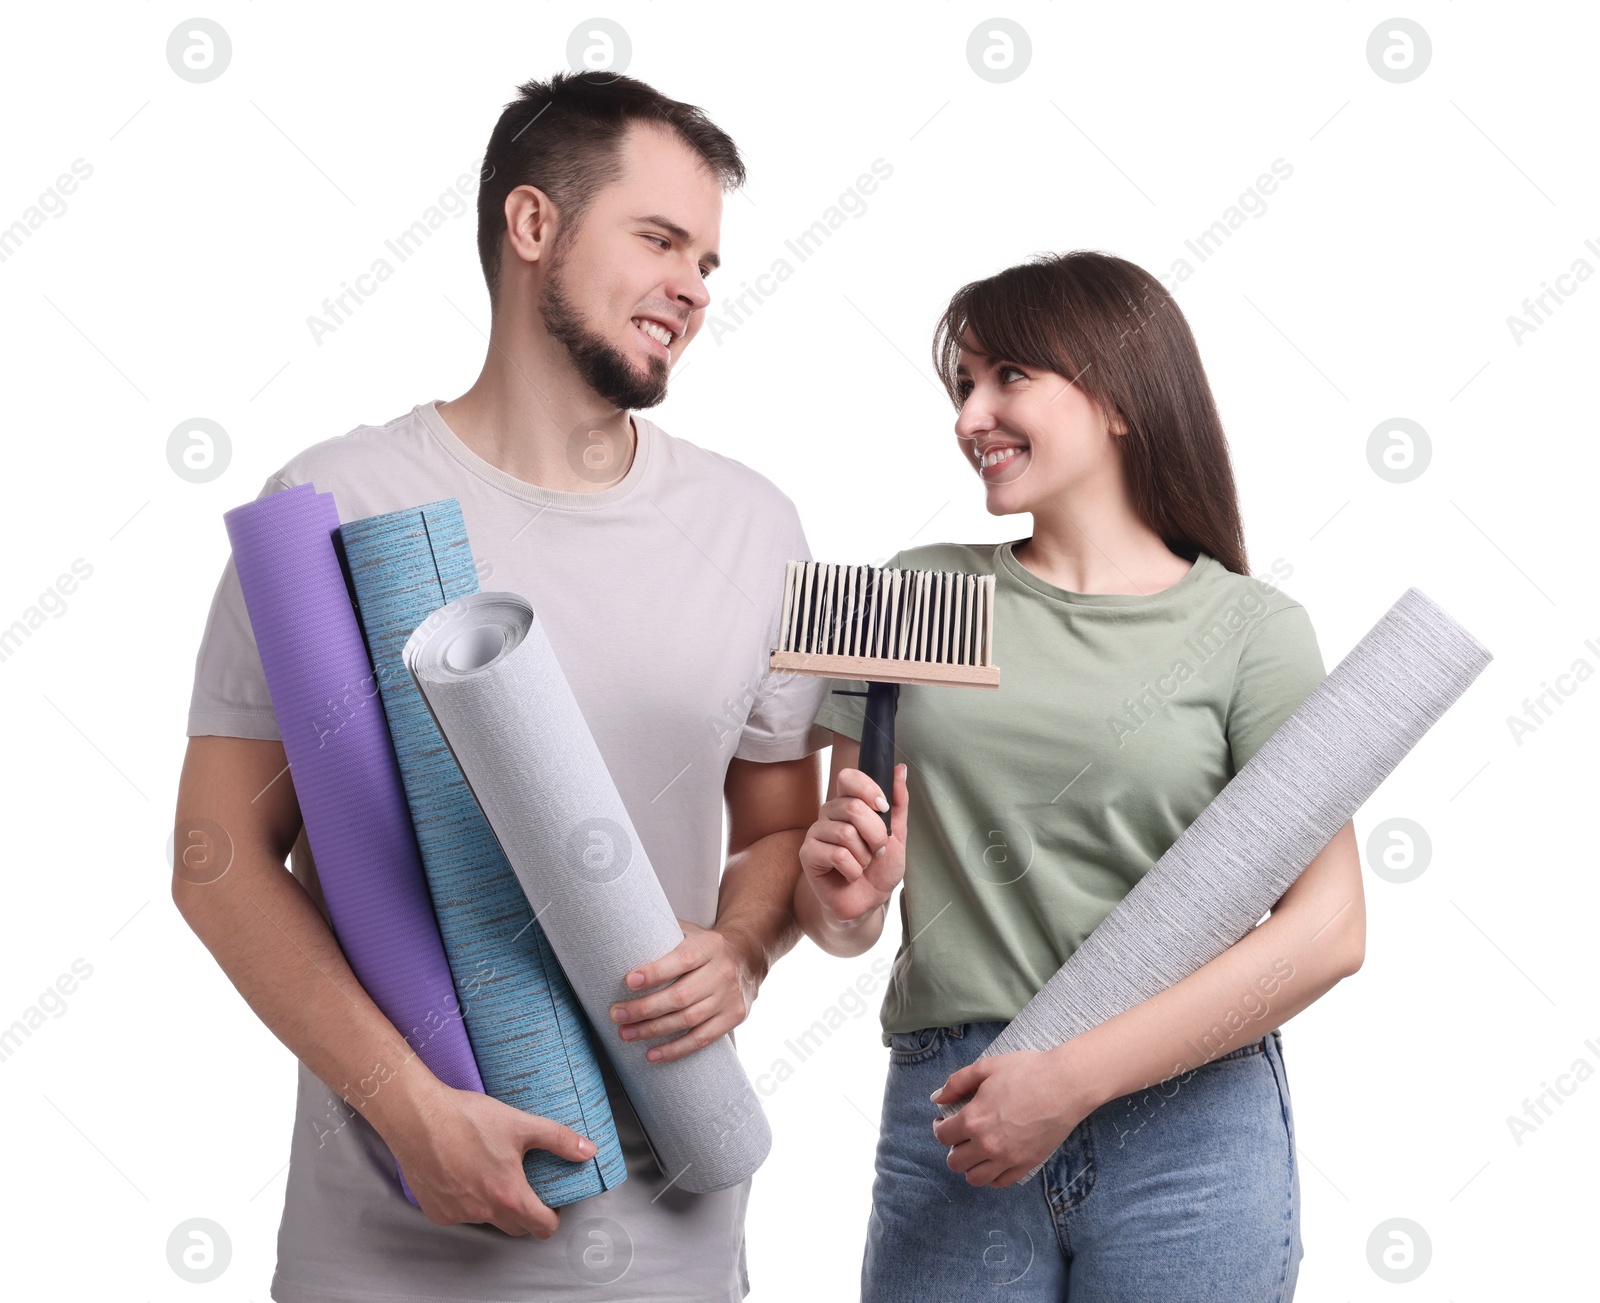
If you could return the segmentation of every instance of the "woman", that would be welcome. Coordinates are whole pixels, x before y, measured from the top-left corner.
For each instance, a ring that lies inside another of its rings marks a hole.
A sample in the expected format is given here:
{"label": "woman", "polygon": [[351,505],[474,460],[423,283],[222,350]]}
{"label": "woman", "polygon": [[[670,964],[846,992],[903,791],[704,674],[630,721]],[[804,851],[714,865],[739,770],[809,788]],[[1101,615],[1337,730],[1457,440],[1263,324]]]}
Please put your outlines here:
{"label": "woman", "polygon": [[[830,694],[816,720],[835,734],[828,800],[805,837],[794,907],[808,934],[832,954],[858,955],[878,941],[892,888],[901,880],[901,941],[881,1016],[890,1056],[863,1273],[864,1303],[919,1299],[1249,1301],[1291,1299],[1302,1253],[1292,1115],[1278,1027],[1362,964],[1365,915],[1354,832],[1348,823],[1251,934],[1175,987],[1046,1054],[978,1055],[1325,675],[1305,608],[1248,572],[1228,448],[1192,335],[1170,294],[1139,266],[1097,252],[1038,258],[962,288],[935,332],[935,366],[958,411],[955,433],[995,515],[1033,514],[1033,534],[1014,543],[921,545],[890,558],[889,566],[995,574],[996,691],[905,685],[899,695],[894,793],[886,795],[858,769],[861,698]],[[934,1105],[970,1100],[948,1120]],[[1039,1178],[1019,1180],[1049,1156]]]}

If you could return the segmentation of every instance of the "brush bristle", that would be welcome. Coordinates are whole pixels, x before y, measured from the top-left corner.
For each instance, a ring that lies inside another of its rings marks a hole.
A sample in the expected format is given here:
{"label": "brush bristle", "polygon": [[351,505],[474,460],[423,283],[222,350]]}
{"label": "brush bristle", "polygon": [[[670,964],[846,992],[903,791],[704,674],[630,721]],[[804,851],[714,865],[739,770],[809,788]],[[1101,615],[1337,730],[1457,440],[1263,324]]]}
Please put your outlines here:
{"label": "brush bristle", "polygon": [[992,648],[994,575],[791,561],[787,565],[778,646],[772,653],[771,668],[803,673],[884,681],[990,687],[999,686]]}

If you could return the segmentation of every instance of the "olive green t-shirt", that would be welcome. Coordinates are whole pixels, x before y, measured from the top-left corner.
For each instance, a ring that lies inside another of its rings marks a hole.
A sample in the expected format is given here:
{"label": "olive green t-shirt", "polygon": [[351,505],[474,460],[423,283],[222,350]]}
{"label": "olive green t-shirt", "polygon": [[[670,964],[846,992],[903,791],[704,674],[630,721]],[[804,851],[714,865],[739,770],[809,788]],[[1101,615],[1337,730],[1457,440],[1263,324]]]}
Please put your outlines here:
{"label": "olive green t-shirt", "polygon": [[[1080,594],[1057,588],[1022,566],[1009,543],[924,545],[895,554],[887,566],[996,575],[993,644],[1000,688],[903,685],[896,714],[896,759],[908,766],[907,866],[900,901],[902,935],[881,1014],[884,1045],[892,1033],[974,1021],[1011,1020],[1326,674],[1305,608],[1264,579],[1237,575],[1203,552],[1179,582],[1151,595]],[[865,690],[860,681],[831,680],[815,723],[859,741],[864,698],[834,695],[833,689]]]}

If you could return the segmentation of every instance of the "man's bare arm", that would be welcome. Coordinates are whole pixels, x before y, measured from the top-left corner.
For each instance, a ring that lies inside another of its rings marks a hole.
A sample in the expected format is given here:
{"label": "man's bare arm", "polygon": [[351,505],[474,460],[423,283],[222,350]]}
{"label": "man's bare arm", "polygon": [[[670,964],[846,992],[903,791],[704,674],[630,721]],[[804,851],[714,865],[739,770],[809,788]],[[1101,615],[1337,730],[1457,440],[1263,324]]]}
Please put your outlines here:
{"label": "man's bare arm", "polygon": [[533,1144],[572,1159],[592,1157],[593,1144],[561,1126],[480,1094],[449,1088],[430,1071],[359,983],[319,908],[284,863],[301,829],[301,816],[281,742],[202,735],[189,740],[177,798],[172,896],[179,911],[263,1023],[317,1076],[371,1123],[399,1159],[425,1213],[437,1223],[488,1222],[513,1235],[550,1236],[559,1219],[534,1196],[522,1169],[522,1153]]}
{"label": "man's bare arm", "polygon": [[796,760],[768,763],[731,759],[724,787],[730,822],[727,860],[719,891],[716,930],[743,935],[745,952],[762,979],[776,960],[795,946],[801,934],[791,906],[799,876],[798,849],[815,814],[821,787],[821,751]]}

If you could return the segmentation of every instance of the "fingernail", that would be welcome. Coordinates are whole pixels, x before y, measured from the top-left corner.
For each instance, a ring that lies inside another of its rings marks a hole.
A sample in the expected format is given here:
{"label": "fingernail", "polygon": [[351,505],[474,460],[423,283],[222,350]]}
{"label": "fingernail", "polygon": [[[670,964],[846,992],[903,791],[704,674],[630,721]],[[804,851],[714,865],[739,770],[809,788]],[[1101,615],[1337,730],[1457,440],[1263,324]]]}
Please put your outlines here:
{"label": "fingernail", "polygon": [[585,1138],[580,1138],[577,1146],[581,1155],[588,1156],[594,1152],[595,1146],[593,1142]]}
{"label": "fingernail", "polygon": [[886,851],[887,847],[886,846],[880,846],[876,852],[874,852],[874,858],[881,857]]}
{"label": "fingernail", "polygon": [[662,1056],[662,1051],[658,1049],[652,1049],[647,1052],[647,1059],[654,1061],[659,1061]]}
{"label": "fingernail", "polygon": [[628,985],[636,988],[644,984],[644,976],[642,972],[635,971],[629,974],[626,980]]}
{"label": "fingernail", "polygon": [[636,1038],[638,1033],[638,1029],[631,1026],[625,1026],[620,1031],[621,1038],[625,1040],[631,1040]]}
{"label": "fingernail", "polygon": [[613,1020],[620,1023],[626,1021],[626,1014],[621,1006],[613,1006],[610,1011],[610,1015]]}
{"label": "fingernail", "polygon": [[880,794],[876,801],[876,808],[881,812],[886,812],[891,808],[889,802]]}
{"label": "fingernail", "polygon": [[939,1096],[943,1090],[942,1086],[930,1094],[930,1101],[937,1102]]}

